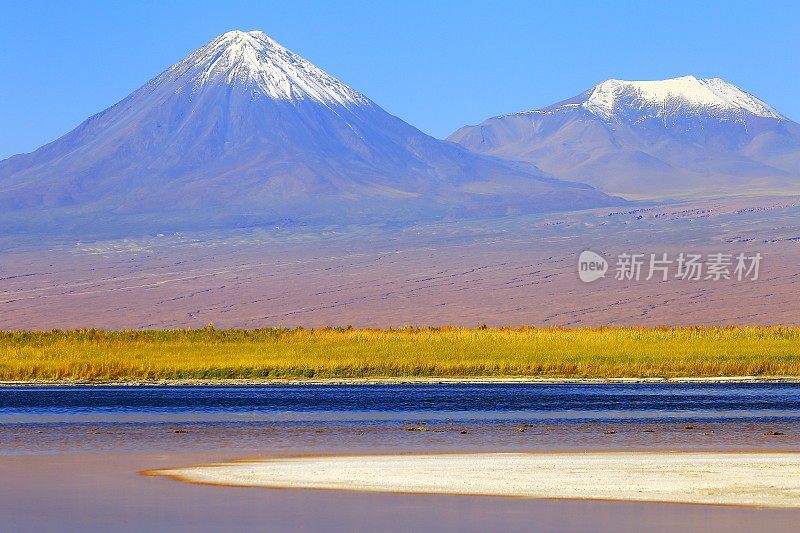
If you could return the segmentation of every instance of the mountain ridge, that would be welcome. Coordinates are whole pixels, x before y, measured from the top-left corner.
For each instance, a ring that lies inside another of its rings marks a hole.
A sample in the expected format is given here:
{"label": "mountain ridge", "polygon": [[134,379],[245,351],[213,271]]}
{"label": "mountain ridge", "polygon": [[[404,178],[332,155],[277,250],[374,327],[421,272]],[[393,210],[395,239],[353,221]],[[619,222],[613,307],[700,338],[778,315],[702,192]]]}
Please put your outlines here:
{"label": "mountain ridge", "polygon": [[561,178],[585,182],[611,193],[638,197],[681,196],[727,191],[774,191],[784,189],[798,190],[800,179],[800,127],[756,97],[718,78],[697,79],[691,75],[667,80],[638,82],[607,79],[576,96],[544,108],[492,117],[477,125],[460,128],[447,138],[478,153],[534,163],[546,172]]}

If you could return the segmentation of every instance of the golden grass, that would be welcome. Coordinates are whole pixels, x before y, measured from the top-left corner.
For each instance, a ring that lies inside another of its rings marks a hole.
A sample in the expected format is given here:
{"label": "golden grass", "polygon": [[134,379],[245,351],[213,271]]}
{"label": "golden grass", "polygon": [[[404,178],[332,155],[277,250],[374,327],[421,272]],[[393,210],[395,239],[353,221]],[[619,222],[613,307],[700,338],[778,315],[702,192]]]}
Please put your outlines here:
{"label": "golden grass", "polygon": [[222,330],[210,328],[190,330],[108,332],[96,330],[34,332],[22,331],[0,332],[0,381],[46,380],[85,380],[346,378],[385,377],[536,377],[569,378],[760,376],[800,376],[800,327],[774,327],[600,328],[406,328],[397,330],[305,329]]}

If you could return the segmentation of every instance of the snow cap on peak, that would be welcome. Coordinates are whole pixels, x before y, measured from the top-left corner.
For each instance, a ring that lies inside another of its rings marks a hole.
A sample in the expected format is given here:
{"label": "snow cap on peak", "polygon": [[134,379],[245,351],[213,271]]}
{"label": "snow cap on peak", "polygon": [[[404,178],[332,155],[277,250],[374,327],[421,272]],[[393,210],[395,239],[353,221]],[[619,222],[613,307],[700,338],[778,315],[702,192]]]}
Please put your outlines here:
{"label": "snow cap on peak", "polygon": [[184,80],[198,90],[204,86],[212,83],[241,84],[250,84],[262,94],[274,99],[294,101],[311,100],[326,104],[349,106],[371,104],[367,98],[298,55],[286,49],[262,31],[254,30],[250,31],[232,30],[219,36],[168,70],[165,75],[174,80]]}
{"label": "snow cap on peak", "polygon": [[779,119],[784,118],[767,104],[754,96],[719,78],[698,79],[694,76],[689,75],[671,79],[650,81],[634,81],[611,79],[602,82],[586,93],[588,98],[580,105],[591,112],[606,119],[612,119],[620,107],[625,107],[643,110],[648,109],[665,109],[668,105],[683,108],[691,112],[708,111],[741,113],[745,112],[758,116]]}
{"label": "snow cap on peak", "polygon": [[266,36],[266,34],[259,30],[244,31],[242,30],[235,29],[224,33],[219,37],[227,37],[250,36],[255,36],[259,35]]}
{"label": "snow cap on peak", "polygon": [[267,34],[262,31],[258,30],[245,31],[239,30],[231,30],[219,36],[215,39],[211,41],[211,43],[218,41],[229,43],[237,41],[245,41],[254,40],[263,42],[268,41],[277,44],[275,41],[270,38]]}

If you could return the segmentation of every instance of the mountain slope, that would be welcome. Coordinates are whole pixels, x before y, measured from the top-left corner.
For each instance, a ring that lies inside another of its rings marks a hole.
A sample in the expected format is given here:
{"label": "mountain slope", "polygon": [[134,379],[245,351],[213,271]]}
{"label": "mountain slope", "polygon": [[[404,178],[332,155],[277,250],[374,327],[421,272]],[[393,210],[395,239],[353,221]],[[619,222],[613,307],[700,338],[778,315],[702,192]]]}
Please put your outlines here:
{"label": "mountain slope", "polygon": [[78,226],[134,226],[146,230],[260,224],[282,219],[325,222],[388,220],[572,209],[611,204],[617,201],[583,184],[565,183],[545,176],[533,165],[488,158],[428,136],[385,111],[364,96],[278,44],[261,32],[231,31],[219,37],[175,65],[114,106],[88,119],[68,134],[30,154],[15,156],[0,163],[0,206],[18,232],[38,221],[46,228],[54,219]]}
{"label": "mountain slope", "polygon": [[448,139],[479,153],[535,163],[545,171],[561,178],[586,182],[612,193],[647,196],[705,194],[723,191],[797,191],[800,186],[800,126],[780,114],[763,101],[720,79],[703,79],[688,76],[664,81],[634,81],[608,80],[575,97],[543,109],[491,118],[476,126],[466,126],[453,133]]}

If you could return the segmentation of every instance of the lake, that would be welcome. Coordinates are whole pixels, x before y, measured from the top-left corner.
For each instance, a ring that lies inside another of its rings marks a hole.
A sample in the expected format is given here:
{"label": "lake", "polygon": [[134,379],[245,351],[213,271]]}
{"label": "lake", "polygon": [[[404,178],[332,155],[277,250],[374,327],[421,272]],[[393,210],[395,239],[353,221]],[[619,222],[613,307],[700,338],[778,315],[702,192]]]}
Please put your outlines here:
{"label": "lake", "polygon": [[554,449],[663,447],[668,448],[800,448],[800,383],[693,384],[646,384],[441,384],[411,385],[292,385],[209,387],[161,387],[135,386],[113,387],[0,387],[0,454],[19,454],[120,449],[152,451],[166,450],[257,450],[266,447],[273,451],[408,448]]}
{"label": "lake", "polygon": [[700,531],[712,524],[727,531],[792,531],[800,516],[797,511],[690,505],[397,494],[370,494],[333,491],[249,489],[190,485],[168,479],[140,476],[138,471],[233,459],[317,454],[402,452],[658,450],[800,450],[800,384],[786,383],[648,384],[441,384],[411,385],[287,385],[220,387],[97,386],[85,387],[0,387],[0,526],[0,530],[18,531],[153,530],[217,531],[226,529],[311,530],[347,531],[362,530],[514,531],[534,528],[579,531],[640,531],[645,523],[650,531]]}

